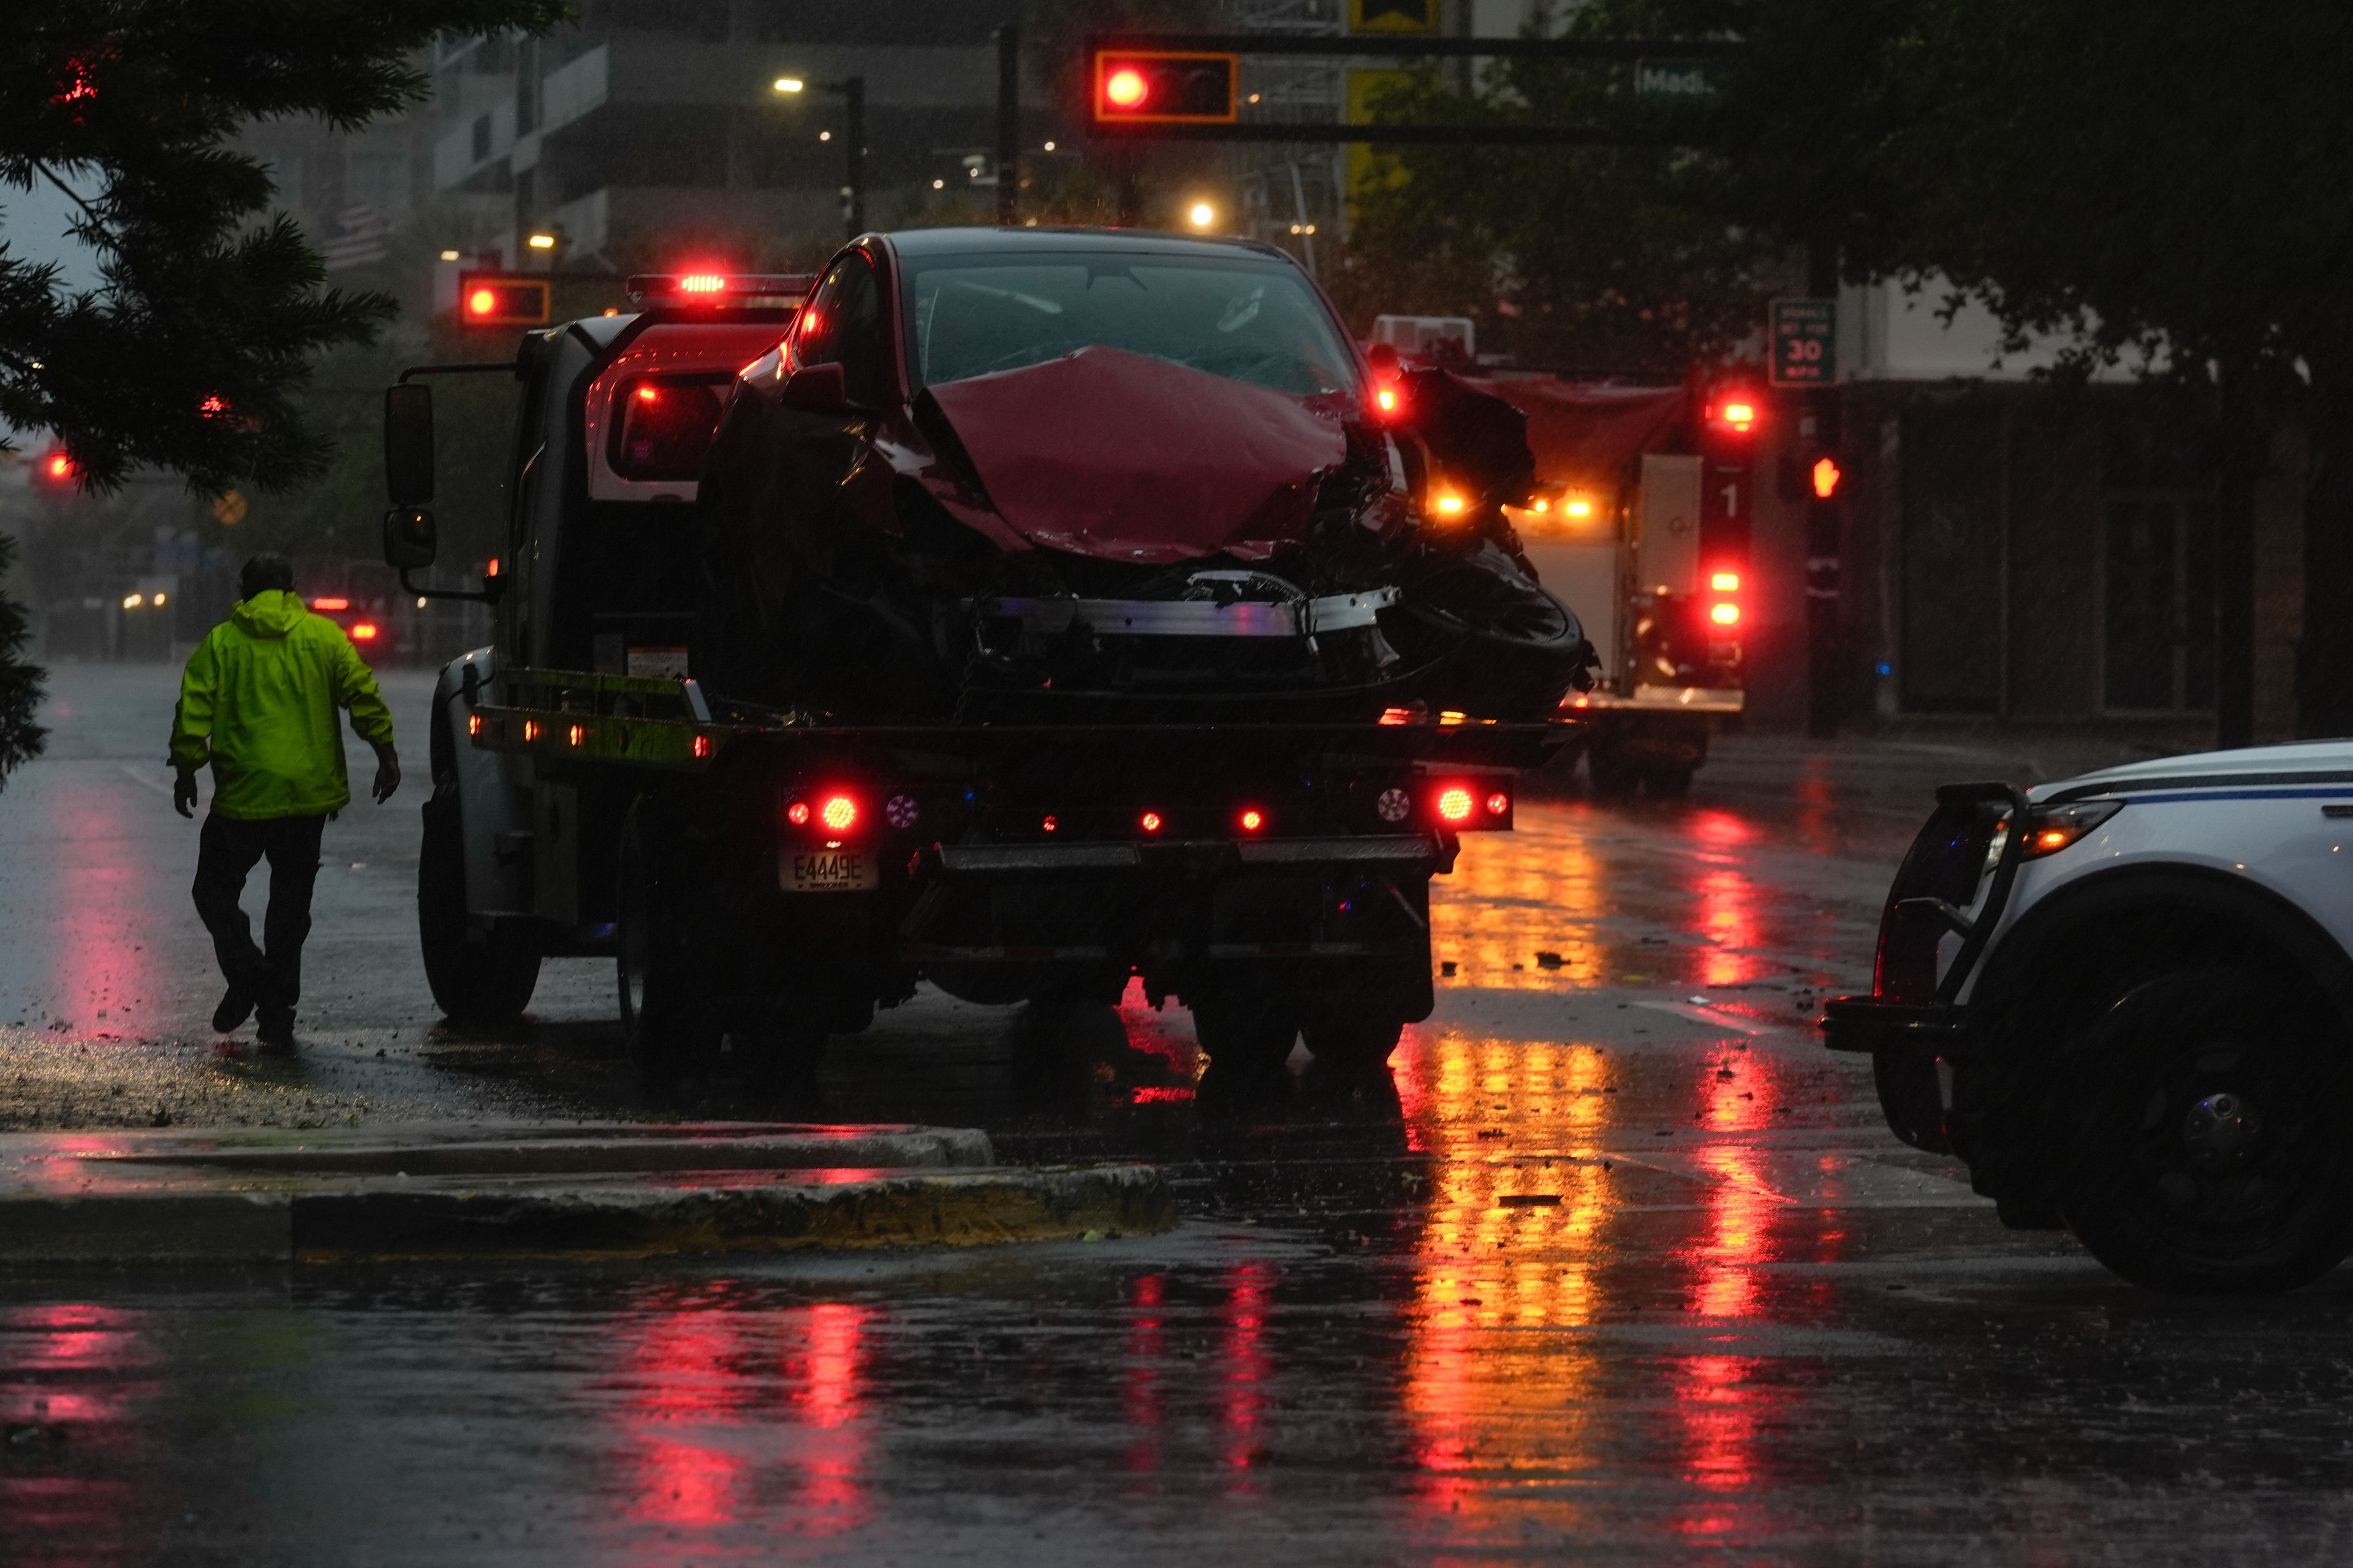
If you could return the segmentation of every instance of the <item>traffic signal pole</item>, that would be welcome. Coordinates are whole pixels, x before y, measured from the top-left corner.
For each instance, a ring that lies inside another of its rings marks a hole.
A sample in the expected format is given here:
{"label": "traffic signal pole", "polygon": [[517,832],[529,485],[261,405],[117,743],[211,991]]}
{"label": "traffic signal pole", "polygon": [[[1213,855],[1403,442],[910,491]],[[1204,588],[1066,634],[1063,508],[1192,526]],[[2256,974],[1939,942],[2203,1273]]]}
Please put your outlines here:
{"label": "traffic signal pole", "polygon": [[864,185],[865,140],[865,81],[862,76],[849,76],[841,84],[845,114],[847,216],[848,237],[854,238],[865,231]]}
{"label": "traffic signal pole", "polygon": [[998,77],[996,167],[997,222],[1003,226],[1015,226],[1018,220],[1020,122],[1018,29],[1014,23],[1002,24],[995,32],[998,56]]}
{"label": "traffic signal pole", "polygon": [[[1806,615],[1808,657],[1808,732],[1815,738],[1834,738],[1842,720],[1846,668],[1842,594],[1843,484],[1837,478],[1838,455],[1843,452],[1840,391],[1833,373],[1830,383],[1805,389],[1799,433],[1808,471],[1803,477],[1807,522]],[[1839,281],[1836,249],[1819,238],[1809,247],[1809,295],[1815,300],[1836,300]],[[1816,466],[1827,459],[1833,464],[1829,486],[1822,483]]]}

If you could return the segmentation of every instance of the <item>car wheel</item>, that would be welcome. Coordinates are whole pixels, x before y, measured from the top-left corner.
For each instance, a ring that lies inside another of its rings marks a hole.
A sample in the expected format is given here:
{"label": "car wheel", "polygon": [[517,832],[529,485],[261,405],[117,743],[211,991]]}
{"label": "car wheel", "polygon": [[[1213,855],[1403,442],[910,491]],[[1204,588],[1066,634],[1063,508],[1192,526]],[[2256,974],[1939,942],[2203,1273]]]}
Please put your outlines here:
{"label": "car wheel", "polygon": [[1218,988],[1187,1001],[1193,1016],[1197,1038],[1208,1059],[1198,1089],[1198,1102],[1208,1110],[1231,1110],[1262,1106],[1287,1099],[1290,1086],[1286,1062],[1300,1028],[1288,996],[1238,985]]}
{"label": "car wheel", "polygon": [[1681,799],[1688,796],[1694,778],[1694,769],[1669,767],[1651,769],[1642,775],[1647,795],[1658,799]]}
{"label": "car wheel", "polygon": [[667,871],[651,847],[640,808],[631,809],[619,844],[616,901],[617,975],[620,1016],[628,1052],[647,1089],[659,1091],[702,1067],[716,1054],[718,1029],[692,969],[691,951],[681,931]]}
{"label": "car wheel", "polygon": [[1620,800],[1630,798],[1636,794],[1641,776],[1639,771],[1616,754],[1614,747],[1607,749],[1596,746],[1589,751],[1588,760],[1592,793],[1596,798]]}
{"label": "car wheel", "polygon": [[494,930],[480,942],[470,938],[460,801],[454,789],[435,795],[423,807],[417,901],[421,952],[429,988],[438,1007],[453,1022],[478,1025],[508,1024],[523,1013],[535,989],[541,961],[537,952]]}
{"label": "car wheel", "polygon": [[2343,1021],[2301,981],[2246,968],[2211,968],[2155,980],[2134,990],[2086,1031],[2069,1053],[2054,1128],[2062,1135],[2056,1181],[2059,1211],[2092,1255],[2126,1279],[2150,1289],[2189,1293],[2265,1293],[2289,1289],[2318,1279],[2353,1249],[2353,1171],[2346,1139],[2348,1036]]}

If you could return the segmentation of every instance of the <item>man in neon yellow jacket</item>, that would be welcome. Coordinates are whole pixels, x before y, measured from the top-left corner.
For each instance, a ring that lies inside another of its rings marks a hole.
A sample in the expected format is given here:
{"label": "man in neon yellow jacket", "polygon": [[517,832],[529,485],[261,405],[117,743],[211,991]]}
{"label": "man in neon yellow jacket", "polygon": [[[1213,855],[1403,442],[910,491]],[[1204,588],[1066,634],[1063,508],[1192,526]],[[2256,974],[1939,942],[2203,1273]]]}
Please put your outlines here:
{"label": "man in neon yellow jacket", "polygon": [[[290,1055],[295,1048],[292,1027],[323,824],[351,802],[338,712],[348,709],[353,729],[377,753],[373,796],[381,805],[401,782],[391,719],[371,673],[337,624],[311,613],[292,590],[292,568],[283,557],[261,554],[246,563],[232,615],[199,645],[186,666],[172,732],[170,760],[177,771],[174,805],[186,817],[197,803],[196,773],[209,763],[215,784],[213,806],[203,826],[193,900],[212,937],[228,988],[212,1020],[216,1030],[229,1034],[259,1010],[259,1041],[264,1051]],[[256,947],[239,899],[248,875],[264,856],[270,865],[270,883],[262,947]]]}

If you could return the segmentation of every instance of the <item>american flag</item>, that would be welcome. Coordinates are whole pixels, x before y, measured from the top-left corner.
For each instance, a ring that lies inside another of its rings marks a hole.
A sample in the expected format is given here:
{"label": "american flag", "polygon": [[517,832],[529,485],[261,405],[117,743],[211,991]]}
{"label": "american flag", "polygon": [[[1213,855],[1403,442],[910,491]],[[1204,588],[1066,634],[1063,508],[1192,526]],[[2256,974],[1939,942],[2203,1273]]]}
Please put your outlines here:
{"label": "american flag", "polygon": [[380,211],[372,205],[361,204],[344,207],[336,216],[339,233],[322,246],[325,269],[330,272],[384,259],[387,256],[390,230]]}

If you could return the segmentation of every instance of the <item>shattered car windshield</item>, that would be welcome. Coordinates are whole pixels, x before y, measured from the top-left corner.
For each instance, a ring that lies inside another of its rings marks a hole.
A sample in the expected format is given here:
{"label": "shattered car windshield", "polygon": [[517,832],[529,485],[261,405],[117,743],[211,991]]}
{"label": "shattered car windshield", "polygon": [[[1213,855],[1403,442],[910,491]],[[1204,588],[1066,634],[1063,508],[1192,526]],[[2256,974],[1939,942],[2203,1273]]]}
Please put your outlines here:
{"label": "shattered car windshield", "polygon": [[1124,254],[1075,255],[1013,263],[981,256],[912,259],[906,290],[912,382],[917,388],[1035,365],[1093,344],[1169,361],[1219,376],[1300,396],[1356,390],[1356,363],[1321,299],[1289,268],[1273,263]]}

